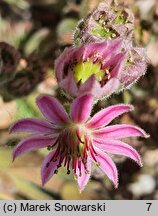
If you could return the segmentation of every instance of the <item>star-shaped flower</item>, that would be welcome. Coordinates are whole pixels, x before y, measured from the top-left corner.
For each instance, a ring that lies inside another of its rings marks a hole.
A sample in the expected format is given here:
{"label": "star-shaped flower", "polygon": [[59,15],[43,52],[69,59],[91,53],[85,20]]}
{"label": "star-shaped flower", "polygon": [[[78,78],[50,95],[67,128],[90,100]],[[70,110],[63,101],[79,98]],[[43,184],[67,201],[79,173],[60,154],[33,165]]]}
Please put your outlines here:
{"label": "star-shaped flower", "polygon": [[134,148],[122,141],[120,139],[132,136],[137,136],[148,137],[148,135],[141,129],[132,125],[119,124],[115,125],[107,126],[112,120],[120,115],[133,109],[131,105],[122,104],[110,106],[100,111],[90,118],[90,114],[93,106],[93,96],[90,94],[86,94],[76,98],[71,105],[69,115],[59,101],[54,97],[46,95],[40,96],[37,99],[37,105],[46,119],[47,120],[42,120],[31,118],[23,119],[16,122],[11,128],[11,132],[32,132],[31,136],[21,141],[15,148],[13,154],[13,159],[14,159],[23,154],[32,150],[47,147],[50,152],[43,162],[41,171],[42,183],[45,184],[54,174],[58,172],[59,167],[65,166],[68,174],[72,171],[76,177],[80,190],[82,191],[88,182],[91,174],[91,164],[93,163],[103,170],[116,187],[118,186],[118,172],[115,164],[108,154],[109,153],[126,156],[132,159],[142,166],[140,156]]}

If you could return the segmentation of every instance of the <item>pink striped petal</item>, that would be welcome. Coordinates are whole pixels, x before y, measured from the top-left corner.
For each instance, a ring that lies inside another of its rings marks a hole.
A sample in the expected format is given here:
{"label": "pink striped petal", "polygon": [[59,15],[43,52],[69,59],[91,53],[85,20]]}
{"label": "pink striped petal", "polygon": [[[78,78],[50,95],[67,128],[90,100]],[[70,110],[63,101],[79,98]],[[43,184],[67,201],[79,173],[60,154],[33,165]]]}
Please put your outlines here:
{"label": "pink striped petal", "polygon": [[13,152],[13,160],[19,156],[24,154],[25,153],[30,151],[33,150],[41,148],[45,148],[46,147],[54,144],[57,138],[57,137],[40,136],[39,135],[37,136],[32,136],[21,141],[15,148]]}
{"label": "pink striped petal", "polygon": [[65,79],[61,80],[60,83],[59,82],[61,88],[62,88],[70,94],[70,95],[75,96],[79,93],[77,92],[78,90],[76,83],[74,79],[74,77],[71,71],[70,71]]}
{"label": "pink striped petal", "polygon": [[96,130],[93,132],[93,136],[96,138],[103,139],[120,139],[128,137],[133,137],[137,136],[146,137],[146,138],[150,136],[145,132],[145,131],[138,127],[131,125],[121,124],[117,124],[119,125],[108,126],[108,127]]}
{"label": "pink striped petal", "polygon": [[116,59],[117,63],[116,64],[113,68],[111,72],[110,73],[111,77],[117,77],[118,79],[118,75],[122,72],[126,59],[126,53],[121,53],[123,54],[118,55],[120,54],[117,55],[121,58],[117,61],[117,56]]}
{"label": "pink striped petal", "polygon": [[54,174],[54,172],[57,168],[57,166],[59,163],[60,157],[59,157],[54,161],[52,160],[54,156],[55,152],[56,151],[51,151],[53,152],[50,152],[46,158],[44,160],[42,165],[41,172],[42,185],[46,184]]}
{"label": "pink striped petal", "polygon": [[90,178],[91,170],[91,165],[90,158],[88,158],[87,161],[87,170],[90,172],[88,173],[87,174],[83,163],[81,161],[81,174],[80,176],[80,172],[78,168],[76,169],[77,179],[78,185],[80,189],[80,192],[84,189],[88,182]]}
{"label": "pink striped petal", "polygon": [[116,189],[118,186],[118,172],[115,164],[111,158],[104,152],[102,151],[98,148],[94,146],[94,148],[97,154],[96,158],[99,164],[99,166],[112,182],[114,183]]}
{"label": "pink striped petal", "polygon": [[72,56],[74,52],[75,49],[71,47],[67,48],[65,48],[65,49],[61,55],[59,55],[59,56],[55,61],[55,74],[58,81],[59,83],[62,80],[65,74],[64,73],[64,68],[66,64],[66,67],[73,58],[72,57]]}
{"label": "pink striped petal", "polygon": [[87,61],[87,59],[91,57],[93,55],[95,54],[93,53],[98,53],[102,56],[106,49],[107,52],[107,40],[105,40],[105,41],[97,43],[91,43],[83,47],[84,48],[83,51],[81,50],[83,53],[82,59],[83,61]]}
{"label": "pink striped petal", "polygon": [[92,117],[90,121],[87,122],[86,126],[90,128],[98,128],[103,127],[107,125],[114,119],[120,115],[124,113],[132,110],[133,108],[133,106],[131,105],[121,104],[119,105],[114,105],[104,109],[100,111]]}
{"label": "pink striped petal", "polygon": [[141,167],[142,165],[141,159],[137,151],[129,145],[121,141],[117,140],[107,140],[103,139],[101,140],[94,140],[94,145],[103,150],[109,153],[121,155],[128,157],[132,159],[137,162]]}
{"label": "pink striped petal", "polygon": [[108,60],[108,56],[111,55],[115,55],[115,53],[119,52],[122,46],[123,40],[121,39],[117,39],[113,40],[108,40],[107,47],[106,51],[105,49],[103,50],[105,50],[104,53],[103,57],[106,59],[107,58]]}
{"label": "pink striped petal", "polygon": [[52,125],[47,122],[43,120],[36,119],[30,118],[25,118],[27,119],[23,119],[18,121],[14,124],[11,126],[10,131],[13,132],[24,132],[41,133],[53,133],[57,131],[57,130],[54,129]]}
{"label": "pink striped petal", "polygon": [[96,79],[94,75],[94,74],[92,75],[81,85],[79,89],[79,93],[80,95],[85,93],[89,93],[95,95],[96,95],[96,91],[99,89],[100,91],[100,85],[98,81]]}
{"label": "pink striped petal", "polygon": [[90,94],[86,94],[76,98],[73,102],[71,106],[70,115],[72,119],[74,122],[78,122],[80,123],[85,122],[88,118],[91,112],[91,111],[93,104],[93,96]]}
{"label": "pink striped petal", "polygon": [[[114,66],[118,64],[121,65],[119,64],[123,61],[124,62],[125,61],[126,53],[119,53],[115,55],[113,55],[113,59],[111,56],[108,61],[104,61],[102,65],[101,69],[103,69],[103,70],[109,67]],[[111,72],[110,70],[110,75],[112,75]]]}
{"label": "pink striped petal", "polygon": [[65,110],[63,106],[62,106],[58,100],[51,96],[45,95],[38,97],[36,102],[39,108],[45,117],[53,123],[56,124],[61,124],[66,123],[69,119],[68,115]]}
{"label": "pink striped petal", "polygon": [[147,65],[148,60],[147,59],[146,52],[144,48],[133,48],[133,47],[132,43],[128,43],[127,45],[125,44],[127,52],[128,52],[130,59],[132,59],[132,63],[131,61],[130,64],[126,65],[128,66],[124,68],[119,75],[119,79],[122,85],[122,88],[126,88],[131,86],[134,83],[142,76],[146,73]]}
{"label": "pink striped petal", "polygon": [[96,95],[97,98],[97,96],[100,97],[106,97],[110,96],[110,95],[118,90],[120,85],[120,81],[116,78],[110,78],[110,79],[100,90]]}

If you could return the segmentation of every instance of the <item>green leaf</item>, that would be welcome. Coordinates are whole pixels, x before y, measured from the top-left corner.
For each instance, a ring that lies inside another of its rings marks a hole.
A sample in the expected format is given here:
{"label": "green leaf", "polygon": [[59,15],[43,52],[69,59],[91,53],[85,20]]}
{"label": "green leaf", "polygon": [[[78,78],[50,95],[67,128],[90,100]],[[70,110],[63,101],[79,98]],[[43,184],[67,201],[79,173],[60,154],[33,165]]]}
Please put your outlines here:
{"label": "green leaf", "polygon": [[15,183],[18,190],[18,194],[19,193],[25,197],[29,199],[38,200],[49,200],[53,198],[46,193],[47,192],[42,191],[40,187],[39,187],[33,183],[25,180],[25,179],[15,176],[12,176],[12,178]]}

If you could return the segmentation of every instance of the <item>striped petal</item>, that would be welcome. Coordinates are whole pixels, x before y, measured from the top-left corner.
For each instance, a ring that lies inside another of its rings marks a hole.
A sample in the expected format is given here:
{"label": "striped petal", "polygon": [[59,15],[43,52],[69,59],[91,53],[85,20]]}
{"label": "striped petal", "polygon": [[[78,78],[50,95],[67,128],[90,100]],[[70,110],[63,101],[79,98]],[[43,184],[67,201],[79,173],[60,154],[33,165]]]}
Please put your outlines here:
{"label": "striped petal", "polygon": [[64,79],[60,81],[59,86],[60,84],[60,87],[64,89],[66,92],[70,93],[70,95],[75,96],[79,93],[77,92],[78,90],[76,83],[74,79],[74,74],[73,76],[72,72],[69,72],[68,76]]}
{"label": "striped petal", "polygon": [[99,93],[98,91],[96,98],[97,96],[100,97],[98,96],[102,97],[106,97],[110,96],[110,95],[118,90],[120,85],[120,81],[116,78],[112,77],[102,88],[101,86]]}
{"label": "striped petal", "polygon": [[101,140],[94,140],[94,145],[98,147],[98,148],[103,150],[109,153],[121,155],[128,157],[132,159],[137,162],[141,167],[142,165],[141,159],[137,151],[129,145],[121,141],[117,140],[107,140],[103,139]]}
{"label": "striped petal", "polygon": [[55,152],[56,151],[53,151],[48,154],[48,155],[44,160],[42,165],[41,172],[42,185],[43,185],[48,182],[53,175],[54,175],[54,172],[57,168],[57,164],[58,166],[59,162],[60,157],[59,157],[54,161],[52,160],[54,156]]}
{"label": "striped petal", "polygon": [[90,158],[88,158],[87,161],[87,167],[88,173],[86,173],[85,167],[83,163],[81,161],[81,174],[79,168],[76,169],[77,180],[80,191],[80,192],[84,189],[88,182],[90,178],[91,170],[91,165]]}
{"label": "striped petal", "polygon": [[104,109],[100,111],[92,117],[90,121],[87,122],[86,126],[90,128],[98,128],[103,127],[107,125],[114,119],[120,115],[124,113],[132,110],[133,108],[133,106],[131,105],[121,104],[119,105],[114,105]]}
{"label": "striped petal", "polygon": [[94,75],[94,74],[92,75],[80,86],[79,91],[79,95],[86,93],[89,93],[94,95],[96,94],[96,90],[97,92],[99,88],[100,91],[100,85],[98,81],[96,79]]}
{"label": "striped petal", "polygon": [[24,154],[25,153],[30,151],[33,150],[41,148],[45,148],[46,147],[54,144],[57,138],[57,137],[40,136],[39,135],[37,136],[32,136],[21,141],[15,148],[13,152],[13,160],[19,156]]}
{"label": "striped petal", "polygon": [[150,136],[144,131],[138,127],[131,125],[122,124],[118,124],[118,125],[109,126],[105,128],[103,128],[96,130],[93,132],[93,136],[96,138],[103,139],[120,139],[128,137],[134,137],[139,136],[148,138],[146,137]]}
{"label": "striped petal", "polygon": [[84,95],[83,95],[75,99],[72,104],[71,107],[70,115],[72,119],[74,122],[78,122],[81,123],[86,121],[90,115],[93,104],[93,96],[90,94],[86,94]]}
{"label": "striped petal", "polygon": [[104,152],[102,151],[98,148],[94,146],[94,148],[97,154],[96,158],[99,164],[99,166],[102,170],[114,184],[116,189],[118,186],[118,172],[115,164],[111,158]]}
{"label": "striped petal", "polygon": [[47,122],[43,120],[28,118],[25,119],[23,119],[18,121],[14,124],[11,126],[10,131],[13,132],[24,132],[41,133],[52,133],[57,131],[53,128],[53,126]]}
{"label": "striped petal", "polygon": [[39,108],[45,117],[53,123],[56,124],[61,124],[66,123],[69,119],[68,115],[65,110],[63,106],[62,106],[58,100],[51,96],[45,95],[38,97],[36,102]]}

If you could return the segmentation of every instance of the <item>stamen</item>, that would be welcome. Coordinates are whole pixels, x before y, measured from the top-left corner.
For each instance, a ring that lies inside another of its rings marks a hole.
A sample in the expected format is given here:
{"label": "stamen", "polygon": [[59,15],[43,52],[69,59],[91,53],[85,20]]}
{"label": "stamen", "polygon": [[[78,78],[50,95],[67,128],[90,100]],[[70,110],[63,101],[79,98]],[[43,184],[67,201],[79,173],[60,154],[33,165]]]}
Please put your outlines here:
{"label": "stamen", "polygon": [[71,172],[70,170],[67,170],[67,171],[68,176]]}
{"label": "stamen", "polygon": [[56,170],[55,169],[54,174],[57,174],[58,172],[58,170]]}
{"label": "stamen", "polygon": [[100,58],[101,60],[101,56],[100,53],[95,53],[93,56],[93,63],[96,63]]}
{"label": "stamen", "polygon": [[81,161],[82,160],[78,159],[78,164],[79,174],[80,178],[82,176],[81,169]]}
{"label": "stamen", "polygon": [[73,165],[73,169],[76,174],[76,170],[77,166],[76,167],[77,163],[77,162],[76,158],[73,158],[73,163],[72,161]]}
{"label": "stamen", "polygon": [[85,143],[81,140],[78,129],[76,129],[76,135],[80,143],[84,144]]}
{"label": "stamen", "polygon": [[55,162],[56,161],[60,151],[60,145],[59,145],[56,150],[54,154],[52,160],[51,158],[50,163],[51,161]]}
{"label": "stamen", "polygon": [[50,163],[51,162],[53,161],[54,162],[58,161],[57,160],[56,156],[55,158],[51,159]]}
{"label": "stamen", "polygon": [[92,148],[90,148],[91,155],[93,159],[96,163],[98,162],[95,156]]}
{"label": "stamen", "polygon": [[96,156],[97,156],[97,154],[92,144],[92,142],[90,142],[90,146]]}
{"label": "stamen", "polygon": [[100,164],[99,161],[98,163],[97,161],[96,166],[98,166],[99,168]]}
{"label": "stamen", "polygon": [[85,167],[87,163],[87,159],[83,159],[82,161],[84,165]]}
{"label": "stamen", "polygon": [[58,138],[53,145],[49,145],[47,148],[48,152],[49,151],[58,143],[59,139],[60,138]]}
{"label": "stamen", "polygon": [[70,165],[71,158],[69,157],[68,156],[67,166],[67,170],[69,170],[71,169],[69,169]]}
{"label": "stamen", "polygon": [[65,155],[64,152],[63,153],[60,157],[59,164],[57,166],[58,168],[62,166],[61,165],[63,161]]}
{"label": "stamen", "polygon": [[48,146],[47,149],[49,152],[51,150],[52,146]]}
{"label": "stamen", "polygon": [[111,75],[109,71],[110,70],[106,70],[106,74],[102,80],[101,82],[101,86],[102,88],[111,77]]}
{"label": "stamen", "polygon": [[90,174],[90,171],[89,170],[85,170],[85,174]]}
{"label": "stamen", "polygon": [[73,155],[74,151],[72,139],[72,134],[70,132],[69,137],[70,149],[70,150]]}
{"label": "stamen", "polygon": [[68,158],[67,156],[65,157],[64,166],[66,166]]}
{"label": "stamen", "polygon": [[81,170],[81,161],[82,160],[78,159],[78,169]]}
{"label": "stamen", "polygon": [[117,36],[114,32],[112,35],[112,38],[115,38]]}

